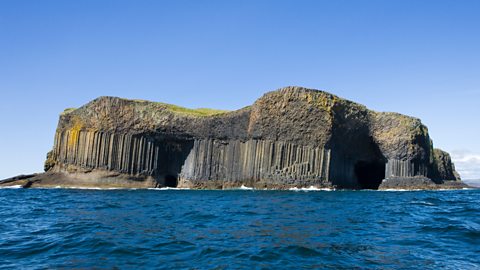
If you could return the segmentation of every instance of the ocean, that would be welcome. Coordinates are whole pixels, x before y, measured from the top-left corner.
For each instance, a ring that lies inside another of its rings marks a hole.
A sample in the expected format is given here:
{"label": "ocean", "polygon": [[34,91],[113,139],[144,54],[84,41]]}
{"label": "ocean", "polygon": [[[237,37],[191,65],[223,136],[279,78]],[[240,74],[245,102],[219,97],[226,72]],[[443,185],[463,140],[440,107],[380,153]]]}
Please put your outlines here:
{"label": "ocean", "polygon": [[285,191],[235,190],[228,191],[159,189],[155,190],[26,189],[0,189],[0,269],[245,269],[480,269],[480,190],[434,191],[320,191],[307,190]]}

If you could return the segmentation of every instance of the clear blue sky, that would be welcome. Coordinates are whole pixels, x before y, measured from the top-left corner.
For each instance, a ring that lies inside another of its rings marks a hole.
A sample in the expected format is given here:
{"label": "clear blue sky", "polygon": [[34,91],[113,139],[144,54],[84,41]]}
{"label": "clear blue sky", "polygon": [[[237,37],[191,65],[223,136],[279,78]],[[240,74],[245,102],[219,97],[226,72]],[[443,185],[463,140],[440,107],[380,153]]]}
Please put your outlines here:
{"label": "clear blue sky", "polygon": [[78,107],[96,97],[107,95],[167,102],[189,107],[204,107],[235,109],[248,105],[267,91],[289,85],[296,85],[326,90],[338,95],[364,104],[377,111],[394,111],[421,118],[429,128],[435,146],[454,152],[460,172],[467,178],[480,177],[480,43],[480,1],[437,0],[361,1],[264,1],[118,1],[42,1],[2,0],[0,4],[0,150],[0,178],[42,170],[45,154],[51,149],[59,113],[68,107]]}

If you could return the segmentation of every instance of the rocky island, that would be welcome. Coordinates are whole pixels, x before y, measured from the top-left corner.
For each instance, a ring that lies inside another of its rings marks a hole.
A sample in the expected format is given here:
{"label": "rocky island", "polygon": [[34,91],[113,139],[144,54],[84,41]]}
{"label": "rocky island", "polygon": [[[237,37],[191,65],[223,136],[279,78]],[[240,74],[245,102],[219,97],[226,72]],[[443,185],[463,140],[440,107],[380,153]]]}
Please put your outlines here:
{"label": "rocky island", "polygon": [[147,188],[152,187],[172,187],[202,189],[226,189],[244,186],[262,189],[284,189],[308,187],[342,189],[437,189],[465,187],[456,171],[448,153],[434,148],[426,126],[419,119],[395,113],[371,111],[364,106],[323,91],[296,87],[287,87],[265,94],[252,105],[235,111],[221,111],[206,109],[188,109],[169,104],[139,100],[130,100],[114,97],[100,97],[77,109],[68,109],[61,114],[55,136],[53,150],[48,153],[44,173],[19,176],[1,181],[0,185],[21,185],[25,187],[50,187],[54,186]]}

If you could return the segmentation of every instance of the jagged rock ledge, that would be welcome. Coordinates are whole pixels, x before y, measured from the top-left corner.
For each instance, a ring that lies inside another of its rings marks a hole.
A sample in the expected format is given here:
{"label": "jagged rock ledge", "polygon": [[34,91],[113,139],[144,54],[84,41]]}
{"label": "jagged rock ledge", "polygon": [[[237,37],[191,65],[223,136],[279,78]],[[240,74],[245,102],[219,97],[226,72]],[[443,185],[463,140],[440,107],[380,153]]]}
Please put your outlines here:
{"label": "jagged rock ledge", "polygon": [[284,189],[308,187],[347,189],[442,189],[467,187],[456,172],[448,153],[434,148],[427,129],[419,119],[395,113],[385,113],[368,110],[365,106],[340,98],[327,92],[299,87],[287,87],[266,94],[250,106],[231,112],[202,109],[192,110],[168,104],[111,97],[100,97],[77,109],[69,109],[61,114],[55,136],[53,150],[48,153],[45,165],[46,173],[13,178],[2,181],[0,185],[21,185],[25,187],[53,186],[146,188],[151,187],[175,187],[205,189],[223,189],[247,186],[262,189]]}

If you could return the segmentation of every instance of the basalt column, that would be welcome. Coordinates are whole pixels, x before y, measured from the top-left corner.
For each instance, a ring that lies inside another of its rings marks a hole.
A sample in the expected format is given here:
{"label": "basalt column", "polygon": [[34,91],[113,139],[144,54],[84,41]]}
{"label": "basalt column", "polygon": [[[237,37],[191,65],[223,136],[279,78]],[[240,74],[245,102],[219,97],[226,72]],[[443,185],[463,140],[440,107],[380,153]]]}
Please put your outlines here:
{"label": "basalt column", "polygon": [[239,141],[203,140],[195,140],[193,147],[185,162],[180,176],[181,186],[190,187],[223,188],[239,186],[243,184],[258,187],[278,187],[311,186],[329,186],[328,180],[330,156],[330,151],[322,148],[297,145],[280,141],[258,140]]}
{"label": "basalt column", "polygon": [[192,143],[191,141],[160,140],[156,138],[137,134],[101,132],[101,131],[66,130],[58,132],[55,137],[55,142],[53,155],[57,163],[61,169],[66,170],[73,168],[87,170],[98,169],[112,171],[134,176],[151,176],[155,178],[160,186],[176,186],[176,180],[187,155],[190,151]]}
{"label": "basalt column", "polygon": [[421,177],[427,177],[428,173],[428,170],[426,165],[422,163],[418,162],[410,161],[405,161],[392,159],[387,161],[385,175],[386,179],[395,178]]}

